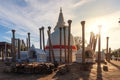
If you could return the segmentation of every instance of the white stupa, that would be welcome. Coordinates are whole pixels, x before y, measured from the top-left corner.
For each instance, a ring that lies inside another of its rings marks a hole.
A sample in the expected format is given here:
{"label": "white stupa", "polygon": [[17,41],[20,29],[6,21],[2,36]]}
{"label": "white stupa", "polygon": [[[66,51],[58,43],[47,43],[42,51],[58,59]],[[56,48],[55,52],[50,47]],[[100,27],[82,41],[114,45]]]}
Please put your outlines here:
{"label": "white stupa", "polygon": [[[90,63],[94,63],[95,61],[95,54],[94,56],[95,52],[91,49],[92,48],[88,46],[86,47],[85,48],[85,62]],[[76,53],[76,62],[81,63],[82,63],[82,48],[80,48]]]}
{"label": "white stupa", "polygon": [[47,62],[47,55],[42,49],[38,49],[33,46],[35,45],[32,45],[28,51],[20,51],[20,59],[18,59],[18,54],[17,52],[17,56],[16,54],[17,57],[16,57],[17,61],[24,61],[28,60],[30,62]]}
{"label": "white stupa", "polygon": [[[59,63],[60,59],[60,32],[59,28],[62,27],[62,33],[61,31],[62,35],[62,39],[61,41],[62,47],[61,45],[62,49],[62,62],[65,62],[65,50],[64,52],[65,49],[64,48],[66,47],[66,53],[68,56],[68,26],[65,25],[64,19],[62,11],[62,9],[60,9],[60,11],[58,21],[54,29],[54,31],[55,32],[51,33],[50,37],[51,35],[51,41],[53,48],[56,61],[58,61]],[[71,38],[70,43],[70,44],[72,47],[72,54],[71,58],[72,60],[70,61],[74,62],[76,59],[75,54],[77,50],[76,45],[75,47],[75,43],[72,33],[70,37]],[[63,27],[66,27],[66,45],[65,47],[64,44],[64,34]],[[46,48],[45,48],[47,53],[49,53],[49,41],[48,39],[47,44]]]}

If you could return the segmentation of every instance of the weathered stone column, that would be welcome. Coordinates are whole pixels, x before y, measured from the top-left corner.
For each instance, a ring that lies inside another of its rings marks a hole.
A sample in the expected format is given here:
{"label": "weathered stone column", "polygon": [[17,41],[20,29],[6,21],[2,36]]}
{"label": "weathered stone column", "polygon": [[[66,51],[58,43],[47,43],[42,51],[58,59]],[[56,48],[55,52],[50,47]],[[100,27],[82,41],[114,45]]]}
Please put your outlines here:
{"label": "weathered stone column", "polygon": [[61,33],[62,29],[63,28],[59,27],[59,30],[60,34],[59,32],[60,36],[60,64],[62,62],[61,58],[62,60],[62,48],[61,50],[62,46],[61,47],[62,43],[62,31]]}
{"label": "weathered stone column", "polygon": [[29,38],[26,38],[26,49],[27,51],[29,46],[28,39]]}
{"label": "weathered stone column", "polygon": [[95,53],[97,41],[98,37],[98,33],[95,37],[94,45],[93,50]]}
{"label": "weathered stone column", "polygon": [[4,61],[4,49],[2,47],[2,61]]}
{"label": "weathered stone column", "polygon": [[[51,44],[50,39],[50,35],[48,36],[49,42],[49,60],[51,63],[51,45],[50,42]],[[51,27],[49,25],[48,29],[48,33],[51,33]]]}
{"label": "weathered stone column", "polygon": [[16,60],[16,56],[15,49],[15,30],[12,30],[12,52],[13,62],[17,61]]}
{"label": "weathered stone column", "polygon": [[42,31],[43,37],[43,49],[45,52],[45,43],[44,32],[44,27],[42,27]]}
{"label": "weathered stone column", "polygon": [[31,44],[30,43],[30,33],[28,31],[28,47],[29,49]]}
{"label": "weathered stone column", "polygon": [[82,29],[82,63],[85,63],[85,21],[81,21]]}
{"label": "weathered stone column", "polygon": [[70,40],[71,36],[70,38],[71,30],[71,26],[72,20],[68,20],[68,64],[70,61],[70,56],[71,58],[70,53],[71,55],[70,50],[70,46],[71,38]]}
{"label": "weathered stone column", "polygon": [[66,27],[64,25],[63,29],[64,33],[64,48],[65,58],[65,62],[67,62],[66,56],[67,58],[66,51]]}
{"label": "weathered stone column", "polygon": [[106,53],[107,57],[106,55],[107,60],[107,62],[109,58],[108,57],[109,55],[108,50],[109,38],[110,37],[106,37]]}
{"label": "weathered stone column", "polygon": [[7,43],[5,43],[4,55],[4,61],[7,57]]}
{"label": "weathered stone column", "polygon": [[99,27],[99,31],[98,44],[98,66],[101,62],[101,27],[103,26],[97,26]]}
{"label": "weathered stone column", "polygon": [[53,60],[53,63],[57,62],[55,60],[54,52],[52,44],[50,35],[50,31],[49,30],[47,31],[48,35],[50,44],[49,48],[50,46],[50,51],[52,52],[52,56],[51,61]]}
{"label": "weathered stone column", "polygon": [[40,38],[40,49],[42,49],[42,41],[41,38],[42,40],[41,32],[41,28],[39,28]]}
{"label": "weathered stone column", "polygon": [[110,63],[111,57],[111,48],[109,48],[108,60]]}
{"label": "weathered stone column", "polygon": [[20,39],[18,39],[18,58],[19,60],[21,56],[20,55]]}

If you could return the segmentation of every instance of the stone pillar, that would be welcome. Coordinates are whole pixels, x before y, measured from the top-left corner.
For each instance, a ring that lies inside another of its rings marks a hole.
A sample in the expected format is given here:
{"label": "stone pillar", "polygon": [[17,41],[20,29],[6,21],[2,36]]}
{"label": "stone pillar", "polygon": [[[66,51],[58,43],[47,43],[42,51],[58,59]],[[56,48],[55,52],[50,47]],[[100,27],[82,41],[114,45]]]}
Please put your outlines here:
{"label": "stone pillar", "polygon": [[[51,41],[50,43],[50,37],[48,37],[49,41],[49,60],[51,63],[51,47],[50,49],[51,43],[50,45]],[[51,33],[51,27],[49,25],[48,30],[48,32]]]}
{"label": "stone pillar", "polygon": [[42,42],[41,38],[42,40],[41,32],[41,28],[39,28],[39,31],[40,35],[39,33],[40,37],[40,49],[42,49]]}
{"label": "stone pillar", "polygon": [[12,30],[12,52],[13,62],[17,61],[16,60],[16,56],[15,49],[15,30]]}
{"label": "stone pillar", "polygon": [[28,39],[29,38],[26,38],[26,43],[27,47],[26,49],[27,51],[29,46]]}
{"label": "stone pillar", "polygon": [[7,57],[7,43],[5,43],[5,47],[4,51],[5,49],[4,54],[4,61]]}
{"label": "stone pillar", "polygon": [[18,58],[19,60],[21,56],[20,55],[20,39],[18,39]]}
{"label": "stone pillar", "polygon": [[82,63],[85,63],[85,21],[81,21],[82,29]]}
{"label": "stone pillar", "polygon": [[65,58],[65,62],[67,62],[66,56],[67,58],[66,51],[66,27],[64,25],[63,29],[64,33],[64,48]]}
{"label": "stone pillar", "polygon": [[71,38],[70,40],[71,36],[70,38],[71,30],[71,26],[72,20],[68,20],[68,64],[70,61],[70,56],[71,58],[70,53],[71,55],[70,50],[70,46]]}
{"label": "stone pillar", "polygon": [[99,31],[98,44],[98,66],[101,62],[101,26],[97,26],[99,27]]}
{"label": "stone pillar", "polygon": [[59,28],[60,34],[59,32],[60,36],[60,63],[62,62],[62,49],[61,48],[62,48],[61,44],[62,46],[62,31],[61,33],[62,29],[61,27]]}
{"label": "stone pillar", "polygon": [[106,37],[107,42],[106,43],[106,54],[107,56],[106,57],[108,62],[109,57],[108,59],[109,54],[108,53],[108,47],[109,41],[109,37]]}
{"label": "stone pillar", "polygon": [[50,31],[49,30],[47,31],[48,35],[50,44],[49,48],[50,46],[50,51],[52,52],[52,56],[51,61],[53,60],[53,63],[57,62],[55,60],[54,52],[52,44],[50,35]]}
{"label": "stone pillar", "polygon": [[42,27],[42,31],[43,37],[43,49],[45,52],[45,43],[44,32],[44,27]]}
{"label": "stone pillar", "polygon": [[31,44],[30,43],[30,33],[28,31],[28,47],[29,49]]}
{"label": "stone pillar", "polygon": [[1,56],[1,47],[0,49],[0,58]]}
{"label": "stone pillar", "polygon": [[109,48],[108,60],[110,63],[111,57],[111,48]]}
{"label": "stone pillar", "polygon": [[4,49],[2,47],[2,61],[4,61]]}

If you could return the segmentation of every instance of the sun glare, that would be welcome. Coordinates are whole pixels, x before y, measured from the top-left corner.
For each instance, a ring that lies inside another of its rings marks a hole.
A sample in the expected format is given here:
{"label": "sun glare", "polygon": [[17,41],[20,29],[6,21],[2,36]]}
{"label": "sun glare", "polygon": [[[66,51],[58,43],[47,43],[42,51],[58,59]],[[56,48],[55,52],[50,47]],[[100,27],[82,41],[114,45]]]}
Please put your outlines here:
{"label": "sun glare", "polygon": [[90,31],[94,33],[95,35],[99,33],[99,26],[101,26],[101,35],[106,36],[107,34],[107,22],[105,20],[97,19],[99,20],[95,20],[93,24],[92,22],[90,26]]}

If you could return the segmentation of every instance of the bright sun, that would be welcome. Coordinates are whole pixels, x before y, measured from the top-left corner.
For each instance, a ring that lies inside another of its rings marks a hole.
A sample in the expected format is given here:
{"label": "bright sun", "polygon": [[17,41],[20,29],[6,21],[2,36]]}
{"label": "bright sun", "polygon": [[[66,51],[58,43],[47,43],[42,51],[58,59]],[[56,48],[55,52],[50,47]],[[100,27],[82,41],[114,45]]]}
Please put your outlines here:
{"label": "bright sun", "polygon": [[92,23],[90,26],[90,31],[94,33],[94,34],[98,34],[99,32],[99,26],[101,26],[101,35],[106,36],[107,34],[107,26],[106,21],[100,20],[96,20],[93,25]]}

